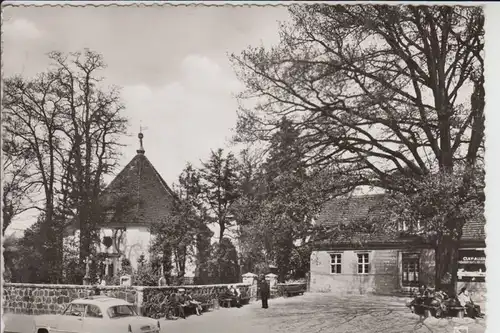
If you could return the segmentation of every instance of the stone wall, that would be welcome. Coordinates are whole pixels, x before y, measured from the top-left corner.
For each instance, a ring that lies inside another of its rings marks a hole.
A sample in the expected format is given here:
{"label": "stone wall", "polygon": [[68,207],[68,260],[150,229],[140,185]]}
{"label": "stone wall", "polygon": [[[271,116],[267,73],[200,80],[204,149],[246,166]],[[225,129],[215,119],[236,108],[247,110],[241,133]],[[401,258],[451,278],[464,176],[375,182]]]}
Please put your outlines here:
{"label": "stone wall", "polygon": [[[4,283],[3,288],[4,292],[3,297],[3,308],[5,312],[21,313],[38,315],[39,314],[49,314],[60,313],[72,300],[89,296],[94,286],[69,285],[33,284],[11,283]],[[138,291],[133,287],[109,286],[104,286],[99,289],[110,296],[126,300],[131,303],[137,304]]]}
{"label": "stone wall", "polygon": [[[218,300],[220,295],[227,291],[228,286],[232,285],[240,290],[242,297],[251,297],[250,285],[239,283],[234,284],[202,285],[190,285],[182,286],[186,291],[190,291],[193,298],[203,303],[208,303],[212,304],[215,300]],[[158,304],[162,302],[166,297],[181,287],[167,286],[161,287],[137,287],[141,292],[141,296],[142,298],[139,311],[144,315],[148,316],[156,309]]]}
{"label": "stone wall", "polygon": [[300,292],[301,293],[307,292],[307,282],[303,282],[305,283],[285,283],[277,284],[276,292],[276,296],[279,297],[287,297],[290,293],[295,294]]}
{"label": "stone wall", "polygon": [[[94,286],[69,285],[30,284],[10,283],[4,283],[3,308],[5,313],[20,313],[36,315],[43,314],[54,314],[61,313],[70,301],[75,299],[89,296]],[[138,310],[145,315],[149,315],[148,311],[148,307],[159,299],[163,300],[165,296],[182,287],[191,290],[194,298],[203,301],[210,301],[217,299],[217,295],[226,289],[229,285],[192,285],[188,286],[176,286],[154,287],[132,286],[128,287],[122,286],[99,286],[101,293],[113,297],[123,299],[137,306]],[[231,284],[239,288],[243,295],[251,295],[251,286],[247,284]]]}

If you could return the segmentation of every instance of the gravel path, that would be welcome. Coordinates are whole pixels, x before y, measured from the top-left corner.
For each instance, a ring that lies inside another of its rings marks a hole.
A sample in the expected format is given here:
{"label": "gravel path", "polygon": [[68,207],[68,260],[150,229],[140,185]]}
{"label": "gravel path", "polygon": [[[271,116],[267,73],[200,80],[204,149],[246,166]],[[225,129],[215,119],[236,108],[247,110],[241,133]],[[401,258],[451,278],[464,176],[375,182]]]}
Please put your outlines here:
{"label": "gravel path", "polygon": [[[241,308],[221,309],[209,312],[201,316],[190,316],[185,320],[181,319],[174,321],[161,320],[162,332],[172,332],[195,333],[205,332],[226,333],[327,333],[331,332],[346,333],[402,333],[411,332],[424,333],[428,332],[437,333],[462,333],[454,328],[465,327],[469,328],[466,333],[484,333],[486,325],[484,319],[473,320],[468,318],[438,319],[433,318],[425,319],[410,313],[404,304],[405,300],[392,297],[370,296],[357,296],[341,297],[328,294],[307,294],[297,297],[274,299],[269,302],[269,309],[262,309],[257,301]],[[7,314],[4,318],[6,326],[6,332],[30,333],[32,316]]]}

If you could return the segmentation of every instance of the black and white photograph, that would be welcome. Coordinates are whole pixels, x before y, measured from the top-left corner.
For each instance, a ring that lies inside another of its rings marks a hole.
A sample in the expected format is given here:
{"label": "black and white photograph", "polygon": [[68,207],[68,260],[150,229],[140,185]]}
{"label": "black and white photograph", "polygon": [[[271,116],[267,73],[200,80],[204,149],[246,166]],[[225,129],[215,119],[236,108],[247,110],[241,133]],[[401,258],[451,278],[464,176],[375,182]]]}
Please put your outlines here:
{"label": "black and white photograph", "polygon": [[493,280],[495,233],[488,228],[495,223],[493,191],[500,187],[494,180],[495,135],[494,76],[496,37],[494,7],[479,3],[417,2],[209,2],[89,2],[9,2],[2,3],[1,58],[2,329],[7,333],[164,333],[168,332],[247,333],[495,333]]}

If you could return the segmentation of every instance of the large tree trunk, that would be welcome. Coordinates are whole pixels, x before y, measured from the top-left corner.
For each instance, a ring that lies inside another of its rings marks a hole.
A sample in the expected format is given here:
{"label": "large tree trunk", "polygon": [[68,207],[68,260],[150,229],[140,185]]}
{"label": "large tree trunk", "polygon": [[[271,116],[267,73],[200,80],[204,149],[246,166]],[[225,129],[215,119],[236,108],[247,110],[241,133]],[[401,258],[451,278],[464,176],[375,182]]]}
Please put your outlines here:
{"label": "large tree trunk", "polygon": [[206,266],[208,261],[210,257],[210,237],[204,232],[200,231],[196,236],[197,258],[197,271],[198,280],[197,284],[204,284],[208,283],[209,278],[209,274]]}
{"label": "large tree trunk", "polygon": [[187,247],[185,246],[181,246],[176,249],[175,254],[176,252],[176,258],[178,270],[178,278],[182,279],[185,275],[186,258],[187,254]]}
{"label": "large tree trunk", "polygon": [[56,224],[57,224],[55,217],[53,204],[52,195],[47,195],[49,198],[46,203],[45,214],[40,234],[40,248],[37,250],[44,254],[43,255],[45,262],[40,278],[42,282],[57,283],[59,267],[61,261],[59,257],[60,251],[58,251],[61,236]]}
{"label": "large tree trunk", "polygon": [[278,260],[277,265],[278,263],[278,281],[283,283],[286,279],[287,274],[290,269],[290,264],[292,251],[294,246],[293,241],[293,237],[292,232],[290,229],[286,234],[284,242],[279,247]]}
{"label": "large tree trunk", "polygon": [[458,265],[458,256],[459,242],[451,236],[447,235],[441,236],[436,245],[435,252],[435,283],[436,289],[442,290],[450,294],[456,294],[456,288]]}

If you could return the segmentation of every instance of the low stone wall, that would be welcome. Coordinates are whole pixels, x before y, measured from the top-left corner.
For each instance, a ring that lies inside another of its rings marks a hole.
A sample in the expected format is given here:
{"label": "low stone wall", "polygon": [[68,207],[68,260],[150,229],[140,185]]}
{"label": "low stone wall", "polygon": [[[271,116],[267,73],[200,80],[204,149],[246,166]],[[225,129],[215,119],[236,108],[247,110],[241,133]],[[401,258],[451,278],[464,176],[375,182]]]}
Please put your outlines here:
{"label": "low stone wall", "polygon": [[[34,315],[45,314],[54,314],[61,313],[70,301],[75,299],[89,296],[94,286],[70,285],[32,284],[9,283],[4,283],[3,310],[7,313],[21,313]],[[218,285],[199,285],[177,286],[154,287],[132,286],[128,287],[122,286],[99,286],[101,293],[113,297],[123,299],[137,306],[138,310],[144,315],[150,315],[153,309],[152,305],[162,301],[164,297],[181,288],[192,291],[193,298],[198,299],[203,302],[218,299],[218,295],[228,288],[228,284],[222,284]],[[243,296],[247,295],[252,296],[251,285],[238,283],[240,284],[230,284],[239,288]]]}
{"label": "low stone wall", "polygon": [[287,283],[277,284],[277,296],[280,297],[285,297],[289,295],[290,294],[302,294],[307,291],[307,282],[303,282],[305,283]]}
{"label": "low stone wall", "polygon": [[[3,288],[3,306],[4,312],[31,314],[35,315],[60,313],[72,300],[89,296],[94,286],[70,285],[34,284],[12,283],[4,283]],[[138,304],[138,291],[133,287],[109,286],[100,286],[101,292],[110,296],[126,300],[131,303]]]}
{"label": "low stone wall", "polygon": [[208,303],[212,304],[213,300],[218,300],[220,295],[227,291],[228,286],[232,285],[240,290],[242,297],[248,297],[252,300],[252,294],[251,290],[252,286],[241,283],[237,283],[235,284],[201,285],[172,286],[156,287],[137,287],[139,291],[140,289],[142,300],[138,310],[145,316],[149,316],[158,309],[158,304],[162,302],[166,297],[178,289],[183,288],[190,291],[193,298],[194,299],[203,303]]}

